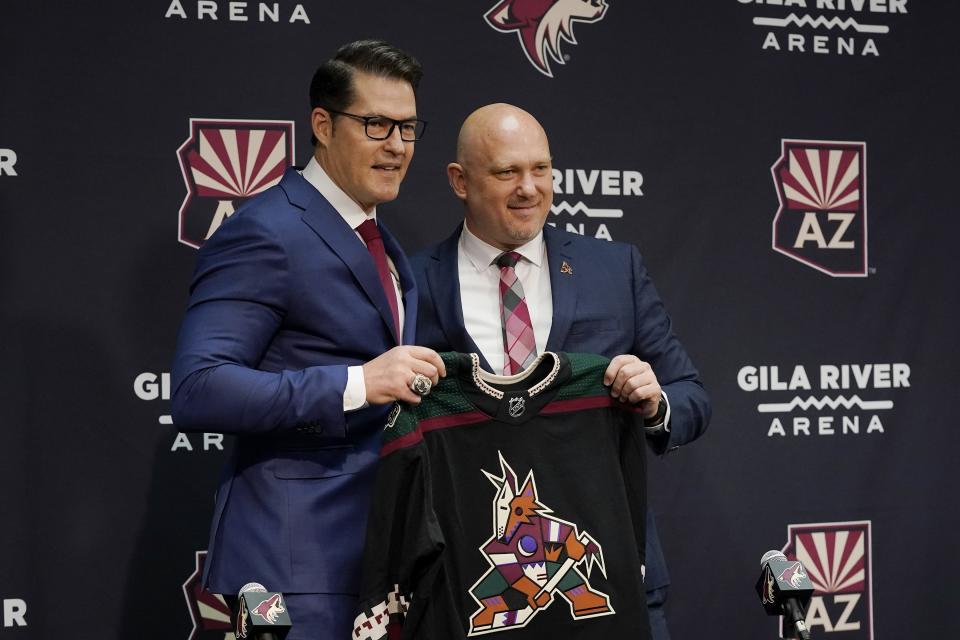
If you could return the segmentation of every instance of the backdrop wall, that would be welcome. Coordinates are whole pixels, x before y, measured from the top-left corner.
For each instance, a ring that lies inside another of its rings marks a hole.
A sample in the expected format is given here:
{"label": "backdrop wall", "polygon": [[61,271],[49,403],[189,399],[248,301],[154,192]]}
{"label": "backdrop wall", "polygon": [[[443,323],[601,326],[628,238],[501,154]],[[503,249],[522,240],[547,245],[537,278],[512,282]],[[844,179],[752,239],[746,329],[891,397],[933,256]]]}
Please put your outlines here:
{"label": "backdrop wall", "polygon": [[[230,439],[179,433],[169,418],[168,372],[197,246],[242,200],[268,187],[284,166],[310,158],[307,87],[315,66],[348,40],[380,36],[417,54],[426,69],[417,105],[429,126],[398,200],[380,211],[410,253],[447,235],[463,214],[444,177],[460,123],[473,108],[495,101],[513,102],[536,114],[550,135],[556,170],[552,225],[638,245],[714,401],[713,425],[700,441],[651,465],[652,498],[674,584],[668,610],[675,637],[774,638],[778,624],[764,615],[753,589],[763,551],[778,547],[805,561],[819,589],[809,619],[816,636],[832,639],[949,637],[960,632],[951,604],[958,591],[955,411],[958,297],[956,192],[958,55],[952,28],[960,19],[955,3],[908,0],[817,0],[680,2],[548,0],[228,2],[224,0],[107,1],[96,3],[5,3],[0,9],[0,323],[2,444],[0,448],[0,638],[223,638],[220,603],[195,597],[195,571],[205,549],[215,481]],[[537,21],[546,11],[569,29],[525,47],[517,15]],[[233,148],[251,154],[242,171],[232,169]]]}

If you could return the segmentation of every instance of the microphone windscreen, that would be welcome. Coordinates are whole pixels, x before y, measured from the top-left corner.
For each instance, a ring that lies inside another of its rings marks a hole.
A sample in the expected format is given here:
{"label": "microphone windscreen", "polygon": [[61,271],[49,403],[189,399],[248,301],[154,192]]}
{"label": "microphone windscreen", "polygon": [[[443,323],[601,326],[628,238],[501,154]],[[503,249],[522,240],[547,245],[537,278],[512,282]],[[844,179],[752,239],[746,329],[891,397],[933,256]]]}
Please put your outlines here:
{"label": "microphone windscreen", "polygon": [[239,591],[238,596],[250,592],[267,592],[267,590],[261,583],[251,582],[244,585]]}

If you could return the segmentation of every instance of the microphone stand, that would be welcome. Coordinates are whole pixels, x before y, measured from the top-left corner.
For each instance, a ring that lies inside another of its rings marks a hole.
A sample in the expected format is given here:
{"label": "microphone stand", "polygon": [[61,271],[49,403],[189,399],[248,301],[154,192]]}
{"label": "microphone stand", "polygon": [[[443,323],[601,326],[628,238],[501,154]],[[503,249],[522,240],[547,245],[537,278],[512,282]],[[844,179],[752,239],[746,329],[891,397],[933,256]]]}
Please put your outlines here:
{"label": "microphone stand", "polygon": [[785,618],[789,621],[789,628],[793,628],[795,635],[789,636],[803,640],[810,640],[811,637],[805,623],[805,614],[802,606],[795,600],[791,598],[785,601],[783,605]]}

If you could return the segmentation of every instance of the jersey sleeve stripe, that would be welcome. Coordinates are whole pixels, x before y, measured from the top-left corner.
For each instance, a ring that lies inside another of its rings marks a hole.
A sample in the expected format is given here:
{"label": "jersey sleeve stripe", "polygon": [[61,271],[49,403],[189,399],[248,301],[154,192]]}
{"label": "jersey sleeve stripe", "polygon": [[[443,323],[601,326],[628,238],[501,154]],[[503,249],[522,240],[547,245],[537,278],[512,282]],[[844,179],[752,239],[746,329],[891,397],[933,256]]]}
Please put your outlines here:
{"label": "jersey sleeve stripe", "polygon": [[423,434],[432,431],[481,422],[489,420],[490,416],[477,410],[458,414],[438,416],[421,420],[415,430],[387,442],[381,448],[380,456],[384,457],[397,450],[417,444],[423,440]]}

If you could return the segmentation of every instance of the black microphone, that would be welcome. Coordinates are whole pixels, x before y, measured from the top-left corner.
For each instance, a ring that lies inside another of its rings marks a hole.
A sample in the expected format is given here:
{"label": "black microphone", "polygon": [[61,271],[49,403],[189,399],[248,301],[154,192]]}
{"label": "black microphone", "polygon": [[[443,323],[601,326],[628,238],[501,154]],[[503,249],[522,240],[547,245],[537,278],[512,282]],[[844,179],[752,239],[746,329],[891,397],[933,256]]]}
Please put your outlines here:
{"label": "black microphone", "polygon": [[282,593],[276,592],[268,592],[264,586],[256,582],[243,585],[238,595],[238,608],[235,627],[235,634],[238,639],[263,640],[284,640],[292,625]]}
{"label": "black microphone", "polygon": [[761,559],[762,573],[755,587],[763,605],[769,615],[783,616],[785,621],[785,629],[795,629],[797,636],[803,640],[810,640],[810,634],[805,622],[805,610],[810,601],[814,588],[801,562],[788,560],[779,550],[772,550],[765,553]]}

